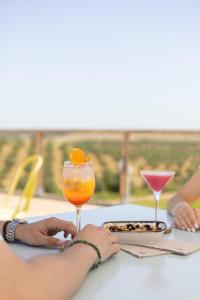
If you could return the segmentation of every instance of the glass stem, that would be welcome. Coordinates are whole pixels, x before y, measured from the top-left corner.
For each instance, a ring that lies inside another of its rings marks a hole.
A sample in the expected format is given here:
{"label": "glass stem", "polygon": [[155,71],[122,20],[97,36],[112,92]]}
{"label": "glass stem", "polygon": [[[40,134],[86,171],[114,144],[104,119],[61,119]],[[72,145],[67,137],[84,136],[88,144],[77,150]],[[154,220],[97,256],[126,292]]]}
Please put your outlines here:
{"label": "glass stem", "polygon": [[77,233],[81,230],[81,206],[76,206],[76,219]]}
{"label": "glass stem", "polygon": [[154,194],[155,206],[155,221],[157,221],[158,210],[159,204],[160,199],[161,191],[158,192],[154,191],[153,194]]}

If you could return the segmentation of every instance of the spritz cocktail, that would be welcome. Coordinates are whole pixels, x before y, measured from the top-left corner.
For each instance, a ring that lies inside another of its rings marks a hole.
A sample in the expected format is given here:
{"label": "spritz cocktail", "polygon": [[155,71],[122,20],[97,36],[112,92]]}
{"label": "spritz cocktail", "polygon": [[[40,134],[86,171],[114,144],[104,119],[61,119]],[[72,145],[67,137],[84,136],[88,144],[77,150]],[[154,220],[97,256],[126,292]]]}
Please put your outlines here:
{"label": "spritz cocktail", "polygon": [[[62,174],[62,189],[64,198],[74,205],[75,205],[76,209],[76,219],[77,231],[80,231],[81,227],[81,207],[91,199],[94,193],[95,187],[95,178],[93,165],[92,161],[79,162],[75,161],[76,162],[70,161],[65,161]],[[75,149],[77,153],[79,149]]]}

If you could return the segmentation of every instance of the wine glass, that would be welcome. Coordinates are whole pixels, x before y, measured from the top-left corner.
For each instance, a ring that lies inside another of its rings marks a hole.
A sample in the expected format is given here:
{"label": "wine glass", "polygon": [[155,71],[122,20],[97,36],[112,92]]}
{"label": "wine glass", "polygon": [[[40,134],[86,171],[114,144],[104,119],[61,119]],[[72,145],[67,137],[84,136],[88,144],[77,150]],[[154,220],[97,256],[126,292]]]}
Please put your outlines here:
{"label": "wine glass", "polygon": [[76,217],[77,233],[81,228],[81,208],[84,204],[90,200],[94,193],[95,187],[95,178],[93,164],[91,160],[87,162],[78,164],[73,164],[69,161],[65,161],[62,174],[62,189],[64,198],[74,205],[75,205],[76,209]]}
{"label": "wine glass", "polygon": [[161,193],[165,186],[168,184],[175,174],[175,172],[173,171],[154,171],[148,170],[150,171],[140,171],[140,173],[144,179],[145,181],[153,192],[155,203],[155,221],[157,221],[157,217],[158,209],[160,198]]}

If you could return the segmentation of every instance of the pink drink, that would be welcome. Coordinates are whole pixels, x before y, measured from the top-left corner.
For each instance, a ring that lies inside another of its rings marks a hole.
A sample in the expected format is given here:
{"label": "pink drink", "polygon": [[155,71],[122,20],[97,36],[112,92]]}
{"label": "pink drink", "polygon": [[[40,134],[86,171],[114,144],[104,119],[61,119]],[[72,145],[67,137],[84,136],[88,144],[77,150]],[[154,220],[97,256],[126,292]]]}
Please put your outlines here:
{"label": "pink drink", "polygon": [[152,190],[154,195],[155,203],[155,221],[157,221],[157,216],[158,206],[160,198],[160,195],[162,190],[166,185],[173,177],[175,173],[176,172],[170,171],[142,171],[140,172],[143,177],[148,185]]}
{"label": "pink drink", "polygon": [[148,172],[150,173],[143,173],[143,176],[145,180],[148,184],[152,190],[157,192],[161,191],[170,180],[173,176],[174,174],[172,173],[166,174],[166,172],[162,174],[162,172],[154,173]]}

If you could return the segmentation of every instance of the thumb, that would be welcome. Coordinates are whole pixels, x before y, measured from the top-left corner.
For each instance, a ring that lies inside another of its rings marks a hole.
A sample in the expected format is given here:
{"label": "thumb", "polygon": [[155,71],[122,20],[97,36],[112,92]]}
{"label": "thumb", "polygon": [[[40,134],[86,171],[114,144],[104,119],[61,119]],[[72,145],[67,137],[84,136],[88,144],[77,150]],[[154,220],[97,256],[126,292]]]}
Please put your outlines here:
{"label": "thumb", "polygon": [[63,241],[58,239],[54,237],[47,237],[46,240],[45,246],[52,247],[61,247],[63,245]]}

